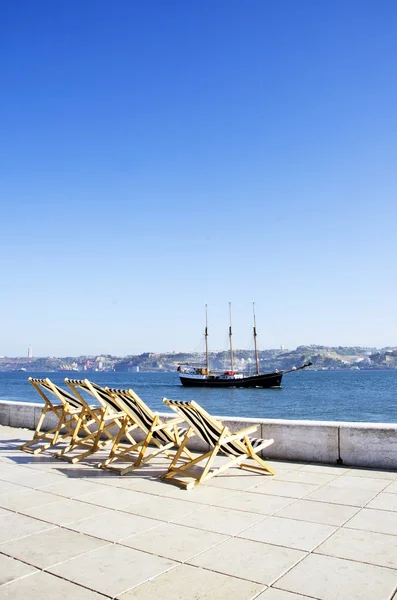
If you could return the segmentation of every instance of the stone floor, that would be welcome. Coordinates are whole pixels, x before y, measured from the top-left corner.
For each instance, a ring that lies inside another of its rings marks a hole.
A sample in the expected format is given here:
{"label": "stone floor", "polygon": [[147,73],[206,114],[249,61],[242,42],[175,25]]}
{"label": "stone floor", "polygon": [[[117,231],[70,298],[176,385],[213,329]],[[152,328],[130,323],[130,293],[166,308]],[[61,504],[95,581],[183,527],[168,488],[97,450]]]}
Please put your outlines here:
{"label": "stone floor", "polygon": [[58,460],[49,452],[36,457],[18,450],[18,446],[32,435],[30,431],[0,426],[0,599],[24,600],[45,598],[91,600],[107,597],[123,600],[190,600],[211,599],[302,600],[309,598],[325,600],[359,599],[378,600],[397,599],[397,472],[354,469],[324,465],[269,461],[278,473],[274,478],[237,469],[230,470],[196,489],[186,491],[160,481],[159,477],[166,470],[167,460],[157,459],[152,464],[123,477],[96,469],[101,455],[76,465]]}

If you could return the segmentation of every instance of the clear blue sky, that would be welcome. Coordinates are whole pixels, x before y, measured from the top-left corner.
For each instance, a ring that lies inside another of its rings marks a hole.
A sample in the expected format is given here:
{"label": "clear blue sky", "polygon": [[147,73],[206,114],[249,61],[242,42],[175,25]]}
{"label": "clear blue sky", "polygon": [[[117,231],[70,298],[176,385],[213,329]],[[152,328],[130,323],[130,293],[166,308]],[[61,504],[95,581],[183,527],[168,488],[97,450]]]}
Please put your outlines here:
{"label": "clear blue sky", "polygon": [[226,340],[228,302],[232,300],[236,348],[248,344],[251,322],[250,299],[255,298],[261,348],[314,343],[332,345],[397,345],[396,276],[397,236],[397,3],[393,0],[189,0],[56,0],[3,0],[0,5],[0,173],[1,189],[0,240],[0,355],[25,355],[31,342],[35,356],[190,350],[199,345],[204,324],[204,303],[209,302],[212,349],[220,349]]}

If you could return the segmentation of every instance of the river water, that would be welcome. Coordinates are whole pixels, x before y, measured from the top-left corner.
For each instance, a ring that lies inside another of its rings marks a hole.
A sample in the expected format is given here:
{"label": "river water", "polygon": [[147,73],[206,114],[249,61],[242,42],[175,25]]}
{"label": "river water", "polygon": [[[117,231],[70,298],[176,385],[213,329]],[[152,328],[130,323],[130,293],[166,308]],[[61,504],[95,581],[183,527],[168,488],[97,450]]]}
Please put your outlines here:
{"label": "river water", "polygon": [[288,374],[283,378],[282,389],[237,389],[185,388],[180,385],[178,373],[112,373],[96,372],[92,373],[72,372],[52,373],[0,372],[0,400],[39,402],[40,398],[35,390],[28,381],[28,375],[39,378],[47,377],[59,385],[64,385],[64,378],[87,378],[103,386],[134,389],[137,394],[155,410],[166,412],[168,409],[162,404],[162,398],[189,400],[194,399],[211,413],[215,415],[242,417],[340,421],[382,422],[397,423],[397,371],[304,371]]}

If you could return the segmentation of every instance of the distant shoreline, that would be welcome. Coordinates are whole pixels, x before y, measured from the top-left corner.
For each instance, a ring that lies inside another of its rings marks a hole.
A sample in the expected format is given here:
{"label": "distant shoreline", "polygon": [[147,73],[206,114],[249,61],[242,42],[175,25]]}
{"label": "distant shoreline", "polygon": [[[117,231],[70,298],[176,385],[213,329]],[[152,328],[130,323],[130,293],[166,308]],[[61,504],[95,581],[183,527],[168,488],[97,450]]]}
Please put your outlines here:
{"label": "distant shoreline", "polygon": [[[174,372],[180,364],[204,364],[204,355],[200,352],[176,352],[158,353],[148,352],[137,355],[117,356],[107,354],[60,357],[0,357],[0,372],[24,371],[37,372],[137,372]],[[308,362],[313,363],[309,370],[325,371],[366,370],[397,370],[397,347],[389,347],[381,349],[357,346],[350,347],[338,346],[334,347],[317,345],[307,346],[299,346],[294,350],[279,349],[259,350],[258,355],[260,372],[285,371]],[[237,350],[233,352],[235,370],[249,372],[254,370],[255,360],[253,350]],[[212,370],[223,371],[230,369],[230,351],[209,352],[209,360]]]}

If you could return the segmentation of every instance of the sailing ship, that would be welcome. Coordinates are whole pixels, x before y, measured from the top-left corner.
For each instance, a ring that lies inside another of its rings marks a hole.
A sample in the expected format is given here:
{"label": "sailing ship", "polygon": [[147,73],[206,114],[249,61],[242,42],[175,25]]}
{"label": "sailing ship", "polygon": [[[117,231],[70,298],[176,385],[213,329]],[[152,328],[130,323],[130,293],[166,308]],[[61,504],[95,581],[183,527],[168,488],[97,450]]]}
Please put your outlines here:
{"label": "sailing ship", "polygon": [[311,362],[283,371],[276,370],[270,373],[260,373],[259,364],[259,357],[257,345],[256,319],[254,302],[253,305],[253,332],[255,353],[256,373],[252,374],[243,372],[239,372],[234,369],[234,361],[232,339],[232,320],[231,303],[229,303],[229,320],[230,370],[220,372],[211,370],[209,362],[208,337],[208,308],[205,304],[206,313],[205,340],[205,348],[206,360],[205,365],[198,365],[182,364],[178,366],[178,370],[181,383],[185,386],[196,387],[233,387],[250,388],[254,387],[263,388],[279,388],[281,385],[282,377],[287,373],[303,369],[311,365]]}

